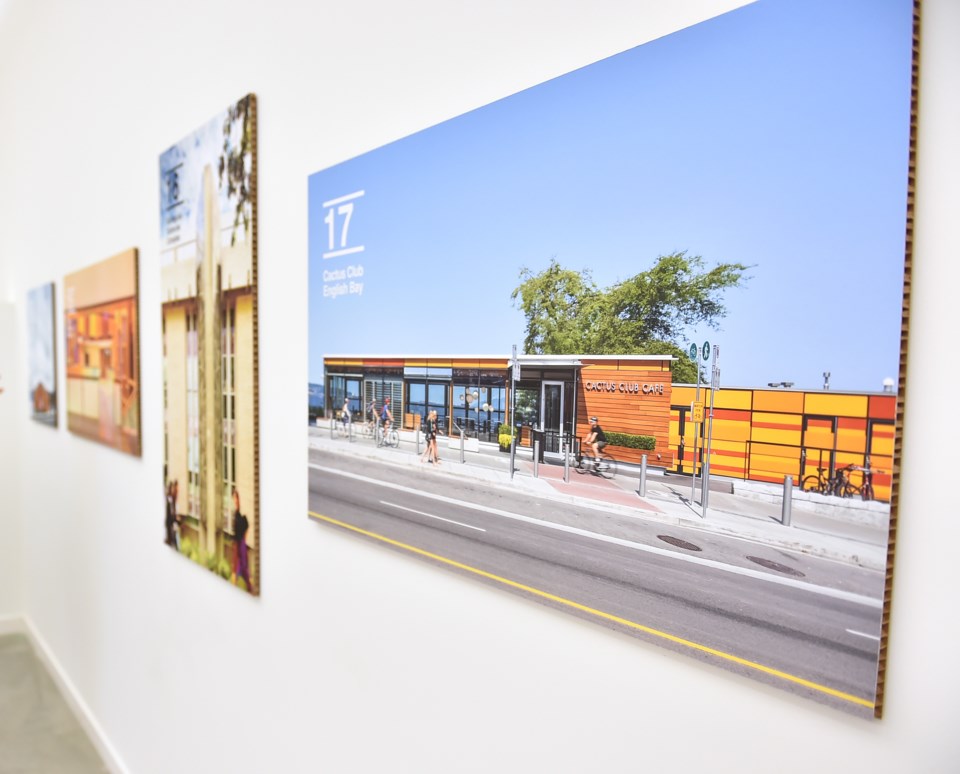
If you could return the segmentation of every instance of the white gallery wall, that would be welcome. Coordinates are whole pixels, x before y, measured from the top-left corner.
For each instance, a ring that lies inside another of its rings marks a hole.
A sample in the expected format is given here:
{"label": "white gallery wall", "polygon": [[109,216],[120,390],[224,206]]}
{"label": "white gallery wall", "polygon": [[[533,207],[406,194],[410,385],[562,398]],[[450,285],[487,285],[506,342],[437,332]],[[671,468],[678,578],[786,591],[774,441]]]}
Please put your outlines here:
{"label": "white gallery wall", "polygon": [[23,372],[19,367],[15,330],[19,310],[0,294],[0,491],[5,492],[0,502],[0,634],[4,631],[4,616],[23,609],[21,593],[22,584],[20,526],[19,507],[15,501],[19,495],[14,470],[19,468],[17,445],[13,439],[13,434],[27,399],[27,391],[16,390]]}
{"label": "white gallery wall", "polygon": [[[960,110],[956,96],[960,5],[952,0],[924,0],[915,254],[902,496],[884,719],[865,721],[496,590],[308,520],[304,411],[307,376],[307,175],[458,114],[742,4],[734,0],[633,1],[493,0],[480,4],[432,0],[358,3],[0,0],[0,301],[15,305],[0,327],[16,362],[25,362],[25,293],[43,282],[58,282],[58,314],[64,274],[131,247],[140,248],[143,457],[132,458],[67,433],[29,420],[25,384],[5,378],[19,367],[0,363],[0,526],[0,621],[25,620],[82,704],[114,769],[133,772],[762,771],[943,772],[960,768],[958,634],[960,511],[955,493],[957,288],[960,247]],[[259,110],[262,596],[254,600],[163,545],[163,447],[158,244],[158,154],[247,92],[257,93]],[[57,314],[59,384],[63,385],[62,318]]]}

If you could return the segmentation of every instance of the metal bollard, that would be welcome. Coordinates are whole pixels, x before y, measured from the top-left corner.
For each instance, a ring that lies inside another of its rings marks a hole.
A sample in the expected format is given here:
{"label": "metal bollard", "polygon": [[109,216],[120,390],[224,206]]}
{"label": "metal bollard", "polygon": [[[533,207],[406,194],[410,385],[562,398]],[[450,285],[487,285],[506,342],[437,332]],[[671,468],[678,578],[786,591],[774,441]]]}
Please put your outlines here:
{"label": "metal bollard", "polygon": [[415,430],[416,447],[416,451],[418,455],[421,453],[420,446],[420,430],[419,425]]}
{"label": "metal bollard", "polygon": [[646,493],[647,460],[647,455],[645,453],[641,458],[641,462],[640,475],[638,487],[638,495],[641,497],[645,497]]}
{"label": "metal bollard", "polygon": [[332,416],[330,422],[330,436],[332,440],[334,437],[334,426],[335,420]]}
{"label": "metal bollard", "polygon": [[460,462],[461,464],[465,463],[465,451],[464,447],[465,439],[464,431],[462,428],[460,431]]}
{"label": "metal bollard", "polygon": [[783,488],[784,487],[782,502],[782,514],[781,523],[785,526],[791,526],[792,508],[792,493],[793,483],[792,476],[788,475],[784,478]]}
{"label": "metal bollard", "polygon": [[534,478],[538,478],[539,452],[539,446],[540,442],[538,438],[534,443],[533,470],[533,474]]}
{"label": "metal bollard", "polygon": [[570,452],[569,443],[564,443],[564,482],[569,484],[570,460]]}

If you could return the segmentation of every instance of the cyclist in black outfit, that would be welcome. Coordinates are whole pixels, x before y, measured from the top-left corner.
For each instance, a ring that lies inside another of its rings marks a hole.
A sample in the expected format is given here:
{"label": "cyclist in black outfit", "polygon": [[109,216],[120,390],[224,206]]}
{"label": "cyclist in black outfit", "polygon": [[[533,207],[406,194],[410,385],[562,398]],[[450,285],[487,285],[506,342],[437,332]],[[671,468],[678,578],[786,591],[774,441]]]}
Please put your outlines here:
{"label": "cyclist in black outfit", "polygon": [[599,423],[598,417],[594,416],[590,417],[591,427],[589,435],[585,439],[585,444],[592,448],[594,453],[594,466],[598,467],[600,463],[600,451],[606,446],[607,442],[605,434]]}

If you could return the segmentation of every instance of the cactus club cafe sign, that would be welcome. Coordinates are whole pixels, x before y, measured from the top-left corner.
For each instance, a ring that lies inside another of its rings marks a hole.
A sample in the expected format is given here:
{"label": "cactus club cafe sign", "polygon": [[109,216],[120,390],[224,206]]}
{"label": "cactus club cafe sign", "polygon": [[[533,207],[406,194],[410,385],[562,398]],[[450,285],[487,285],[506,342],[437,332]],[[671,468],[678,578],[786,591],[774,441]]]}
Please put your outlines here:
{"label": "cactus club cafe sign", "polygon": [[636,383],[601,381],[584,381],[584,389],[588,391],[606,393],[625,394],[664,395],[664,385],[661,383]]}

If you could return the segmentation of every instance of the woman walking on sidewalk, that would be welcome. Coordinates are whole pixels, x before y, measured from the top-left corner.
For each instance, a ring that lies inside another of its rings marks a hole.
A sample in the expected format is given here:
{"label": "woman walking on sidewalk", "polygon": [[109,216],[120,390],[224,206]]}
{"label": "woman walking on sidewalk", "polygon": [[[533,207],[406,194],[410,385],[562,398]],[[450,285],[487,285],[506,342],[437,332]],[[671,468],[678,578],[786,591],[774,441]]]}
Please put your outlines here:
{"label": "woman walking on sidewalk", "polygon": [[426,448],[421,458],[421,462],[429,461],[432,463],[439,465],[440,463],[437,451],[437,444],[436,440],[439,429],[438,425],[437,414],[436,410],[431,410],[428,414],[425,423],[425,430]]}

